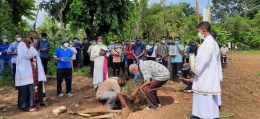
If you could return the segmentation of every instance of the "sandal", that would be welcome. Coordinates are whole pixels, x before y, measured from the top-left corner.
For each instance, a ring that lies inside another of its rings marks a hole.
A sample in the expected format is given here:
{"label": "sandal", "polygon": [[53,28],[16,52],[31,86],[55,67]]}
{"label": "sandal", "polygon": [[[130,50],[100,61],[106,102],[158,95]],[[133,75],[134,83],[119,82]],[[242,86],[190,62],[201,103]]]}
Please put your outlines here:
{"label": "sandal", "polygon": [[158,108],[152,108],[146,107],[146,110],[150,111],[154,111],[160,109]]}
{"label": "sandal", "polygon": [[38,110],[38,108],[39,107],[35,106],[31,108],[30,107],[28,111],[30,112],[34,112]]}

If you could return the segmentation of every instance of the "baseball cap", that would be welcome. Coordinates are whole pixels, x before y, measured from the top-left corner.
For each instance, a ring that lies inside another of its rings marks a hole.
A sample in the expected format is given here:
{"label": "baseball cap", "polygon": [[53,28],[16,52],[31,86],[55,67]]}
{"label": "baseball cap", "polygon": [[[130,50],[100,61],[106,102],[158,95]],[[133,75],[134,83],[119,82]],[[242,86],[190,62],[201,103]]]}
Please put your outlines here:
{"label": "baseball cap", "polygon": [[135,39],[136,40],[141,40],[141,37],[140,36],[136,36]]}
{"label": "baseball cap", "polygon": [[184,63],[186,64],[183,64],[182,70],[189,70],[191,67],[189,63]]}

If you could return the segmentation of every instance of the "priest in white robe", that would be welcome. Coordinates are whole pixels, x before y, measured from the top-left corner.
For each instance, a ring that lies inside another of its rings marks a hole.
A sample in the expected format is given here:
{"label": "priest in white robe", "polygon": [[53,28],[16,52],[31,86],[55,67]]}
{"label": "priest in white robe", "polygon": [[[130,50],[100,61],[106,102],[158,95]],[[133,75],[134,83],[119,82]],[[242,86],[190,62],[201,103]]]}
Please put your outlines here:
{"label": "priest in white robe", "polygon": [[94,70],[93,81],[94,89],[96,90],[101,83],[108,78],[108,62],[107,57],[109,57],[109,53],[108,52],[106,53],[102,51],[108,51],[106,46],[104,45],[102,41],[102,37],[100,36],[99,35],[97,45],[93,46],[91,52],[91,57],[95,58],[94,63]]}
{"label": "priest in white robe", "polygon": [[38,33],[35,31],[30,31],[28,34],[29,37],[24,39],[23,41],[19,43],[18,47],[17,60],[16,64],[15,85],[18,90],[18,108],[28,111],[33,112],[31,111],[35,111],[39,108],[37,104],[39,104],[43,103],[43,82],[47,81],[46,80],[46,77],[42,65],[41,60],[37,51],[33,46],[36,42],[32,36],[33,36]]}
{"label": "priest in white robe", "polygon": [[196,55],[195,63],[195,67],[191,69],[196,75],[195,75],[192,89],[194,93],[193,94],[193,100],[192,113],[194,118],[212,119],[220,117],[219,112],[218,101],[218,97],[221,93],[220,81],[222,78],[222,70],[220,66],[220,54],[218,44],[210,34],[210,24],[207,22],[202,22],[197,26],[198,34],[199,38],[204,40],[203,44],[199,47],[197,57]]}

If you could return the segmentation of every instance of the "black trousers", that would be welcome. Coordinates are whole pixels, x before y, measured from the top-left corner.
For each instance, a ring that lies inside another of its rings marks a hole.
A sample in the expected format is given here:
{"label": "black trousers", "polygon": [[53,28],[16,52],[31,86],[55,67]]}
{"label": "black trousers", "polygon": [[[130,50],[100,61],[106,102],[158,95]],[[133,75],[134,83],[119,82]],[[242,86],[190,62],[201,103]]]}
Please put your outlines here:
{"label": "black trousers", "polygon": [[109,54],[108,61],[108,67],[113,67],[113,57],[110,55]]}
{"label": "black trousers", "polygon": [[73,60],[73,68],[75,69],[77,64],[77,60],[75,60],[77,59]]}
{"label": "black trousers", "polygon": [[94,61],[90,61],[91,65],[90,63],[91,67],[90,73],[92,77],[93,76],[94,66]]}
{"label": "black trousers", "polygon": [[122,61],[120,64],[120,68],[122,69],[124,75],[125,71],[125,62]]}
{"label": "black trousers", "polygon": [[15,79],[16,69],[16,65],[17,64],[13,63],[13,79],[15,84]]}
{"label": "black trousers", "polygon": [[49,58],[41,58],[41,60],[45,74],[46,76],[48,74],[47,70],[48,66],[48,62]]}
{"label": "black trousers", "polygon": [[76,56],[76,60],[75,64],[74,68],[75,66],[74,70],[76,68],[80,68],[81,66],[81,54],[77,54]]}
{"label": "black trousers", "polygon": [[222,63],[226,63],[227,58],[226,55],[222,55],[221,57],[221,61]]}
{"label": "black trousers", "polygon": [[147,60],[150,60],[155,61],[155,57],[147,57]]}
{"label": "black trousers", "polygon": [[90,62],[90,58],[88,54],[83,54],[84,58],[84,66],[88,66]]}
{"label": "black trousers", "polygon": [[167,69],[168,65],[168,61],[162,61],[162,65],[164,65]]}
{"label": "black trousers", "polygon": [[[119,62],[114,62],[113,65],[113,76],[119,76],[120,71],[120,67],[121,63]],[[117,70],[117,75],[116,73]]]}
{"label": "black trousers", "polygon": [[173,78],[172,81],[173,81],[177,80],[175,79],[179,77],[177,77],[177,72],[180,71],[181,71],[183,63],[171,63],[172,65],[172,74]]}
{"label": "black trousers", "polygon": [[58,68],[57,71],[57,94],[63,93],[62,92],[62,85],[63,79],[65,79],[66,85],[66,94],[71,92],[72,76],[72,68]]}
{"label": "black trousers", "polygon": [[129,71],[129,67],[132,63],[133,65],[133,59],[128,59],[127,62],[128,67],[127,68],[129,78],[131,75]]}

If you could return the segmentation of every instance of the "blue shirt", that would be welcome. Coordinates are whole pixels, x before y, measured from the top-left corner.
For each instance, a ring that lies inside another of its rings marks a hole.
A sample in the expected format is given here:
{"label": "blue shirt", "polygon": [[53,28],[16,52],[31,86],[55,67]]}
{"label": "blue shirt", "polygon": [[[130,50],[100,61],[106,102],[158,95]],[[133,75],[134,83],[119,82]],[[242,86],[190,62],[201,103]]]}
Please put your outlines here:
{"label": "blue shirt", "polygon": [[77,51],[77,55],[80,55],[81,53],[81,49],[78,48],[82,48],[82,47],[81,43],[75,43],[73,47],[75,47]]}
{"label": "blue shirt", "polygon": [[55,50],[54,57],[61,58],[67,58],[70,60],[64,61],[58,60],[57,63],[58,64],[57,68],[72,68],[70,61],[71,57],[72,59],[73,54],[71,50],[69,48],[65,49],[61,46],[59,47]]}
{"label": "blue shirt", "polygon": [[[50,43],[46,40],[47,41],[39,40],[41,41],[37,42],[37,47],[40,49],[46,49],[44,48],[49,49],[50,49]],[[39,51],[40,58],[49,58],[49,56],[48,51],[50,50],[46,51]]]}
{"label": "blue shirt", "polygon": [[142,43],[139,44],[135,43],[134,45],[133,43],[132,50],[134,50],[134,54],[137,56],[138,56],[144,51],[142,50],[146,50],[145,45]]}
{"label": "blue shirt", "polygon": [[[9,48],[8,48],[7,52],[13,52],[17,53],[18,49],[18,44],[21,42],[15,41],[11,43]],[[11,55],[11,59],[12,57],[11,62],[15,64],[16,64],[17,55]]]}
{"label": "blue shirt", "polygon": [[[0,52],[7,51],[9,47],[9,43],[5,44],[0,43]],[[4,55],[3,52],[0,56],[0,59],[11,60],[11,56],[10,55],[6,53]]]}
{"label": "blue shirt", "polygon": [[[182,61],[183,56],[179,51],[177,47],[177,51],[176,56],[172,57],[171,59],[171,63],[181,63]],[[184,46],[180,44],[179,45],[178,43],[179,49],[183,51],[184,50]]]}
{"label": "blue shirt", "polygon": [[114,44],[110,44],[108,47],[109,52],[111,52],[111,50],[115,48]]}

